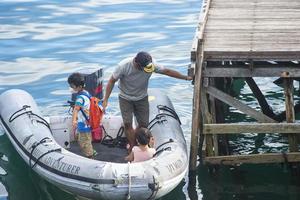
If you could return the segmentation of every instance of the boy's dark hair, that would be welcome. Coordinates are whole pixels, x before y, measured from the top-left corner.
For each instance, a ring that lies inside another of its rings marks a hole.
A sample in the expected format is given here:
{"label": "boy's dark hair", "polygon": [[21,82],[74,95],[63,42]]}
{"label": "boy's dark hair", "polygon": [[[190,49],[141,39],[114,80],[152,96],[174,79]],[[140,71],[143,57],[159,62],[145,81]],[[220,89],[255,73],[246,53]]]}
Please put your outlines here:
{"label": "boy's dark hair", "polygon": [[152,135],[148,129],[144,128],[139,128],[136,133],[136,138],[139,144],[143,145],[147,145],[149,143],[150,139],[150,138]]}
{"label": "boy's dark hair", "polygon": [[84,77],[82,74],[78,73],[74,73],[72,74],[68,77],[68,81],[69,85],[73,85],[77,87],[80,86],[84,87],[85,84]]}

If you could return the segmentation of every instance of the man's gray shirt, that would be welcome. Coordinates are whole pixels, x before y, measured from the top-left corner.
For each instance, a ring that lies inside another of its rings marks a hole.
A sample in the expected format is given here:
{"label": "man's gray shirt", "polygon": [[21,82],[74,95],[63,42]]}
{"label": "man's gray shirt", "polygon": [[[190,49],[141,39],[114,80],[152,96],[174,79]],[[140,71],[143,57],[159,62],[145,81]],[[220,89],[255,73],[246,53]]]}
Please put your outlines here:
{"label": "man's gray shirt", "polygon": [[[148,95],[147,91],[149,79],[152,74],[153,73],[147,73],[138,69],[134,67],[133,60],[135,58],[126,58],[119,63],[118,66],[113,73],[113,78],[119,81],[118,85],[120,90],[119,96],[127,100],[133,101],[137,101],[142,99]],[[155,72],[160,73],[160,72],[163,68],[163,67],[156,64],[155,65]]]}

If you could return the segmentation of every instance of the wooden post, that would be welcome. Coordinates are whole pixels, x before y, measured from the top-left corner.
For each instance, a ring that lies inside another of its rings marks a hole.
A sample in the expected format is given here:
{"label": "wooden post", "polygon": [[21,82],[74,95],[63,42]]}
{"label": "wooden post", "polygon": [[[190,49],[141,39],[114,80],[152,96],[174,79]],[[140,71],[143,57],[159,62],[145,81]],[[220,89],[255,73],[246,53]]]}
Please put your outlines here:
{"label": "wooden post", "polygon": [[190,157],[189,170],[191,171],[195,171],[197,167],[197,156],[198,152],[199,136],[203,127],[201,124],[202,123],[200,105],[201,107],[201,102],[202,76],[202,66],[204,57],[203,52],[203,39],[204,31],[207,20],[209,7],[210,7],[210,0],[203,3],[199,21],[200,22],[197,28],[196,35],[193,42],[191,55],[192,65],[194,65],[195,73],[194,93],[193,106],[192,130],[191,141]]}
{"label": "wooden post", "polygon": [[[212,150],[212,154],[215,156],[218,156],[218,151],[219,153],[218,146],[218,136],[214,134],[211,136],[213,137],[207,136],[207,141],[211,142],[212,139],[212,144],[208,144],[207,142],[207,147],[211,149],[211,150],[207,152],[211,152]],[[216,123],[216,100],[213,96],[209,96],[210,106],[211,120],[207,123]],[[211,77],[209,83],[214,86],[216,85],[215,83],[215,79]],[[208,146],[211,145],[213,146]],[[210,156],[212,155],[207,155]]]}
{"label": "wooden post", "polygon": [[[201,95],[202,101],[201,110],[202,108],[203,122],[203,127],[205,123],[206,124],[210,124],[213,123],[211,112],[209,112],[209,104],[208,102],[209,100],[205,91],[206,90],[203,90]],[[213,148],[213,139],[212,135],[207,135],[209,136],[205,136],[205,152],[205,156],[212,156],[214,155]],[[203,81],[203,88],[208,86],[209,84],[209,80],[208,78],[204,78]],[[202,130],[202,134],[203,134],[206,135],[205,134]]]}
{"label": "wooden post", "polygon": [[200,128],[200,94],[199,87],[201,79],[201,78],[198,77],[198,71],[196,67],[195,74],[196,74],[195,81],[194,89],[193,106],[193,110],[192,127],[191,140],[190,153],[190,157],[189,170],[191,171],[195,171],[197,166],[197,165],[198,143],[199,139],[198,137]]}
{"label": "wooden post", "polygon": [[[293,84],[293,80],[290,78],[284,78],[284,91],[285,97],[286,115],[286,119],[287,123],[294,123],[295,121],[294,103],[293,96],[293,88],[294,90]],[[288,137],[290,152],[294,152],[298,151],[297,142],[297,136],[294,134],[289,134]]]}
{"label": "wooden post", "polygon": [[[203,127],[201,124],[202,120],[201,117],[201,108],[200,110],[201,103],[201,99],[202,79],[202,62],[203,56],[204,55],[200,54],[200,57],[198,53],[196,55],[195,77],[194,89],[193,106],[192,130],[191,141],[190,155],[189,168],[190,171],[195,171],[197,167],[198,143],[199,145],[199,135],[201,134],[201,130]],[[200,45],[202,45],[201,42]]]}

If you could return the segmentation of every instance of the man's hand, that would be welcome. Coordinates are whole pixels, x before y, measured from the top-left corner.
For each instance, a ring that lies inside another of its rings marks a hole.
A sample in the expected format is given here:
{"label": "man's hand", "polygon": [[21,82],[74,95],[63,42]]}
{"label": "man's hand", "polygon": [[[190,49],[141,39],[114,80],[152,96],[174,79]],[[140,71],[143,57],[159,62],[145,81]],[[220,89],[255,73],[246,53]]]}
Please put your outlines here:
{"label": "man's hand", "polygon": [[186,80],[193,80],[193,77],[191,76],[187,76]]}

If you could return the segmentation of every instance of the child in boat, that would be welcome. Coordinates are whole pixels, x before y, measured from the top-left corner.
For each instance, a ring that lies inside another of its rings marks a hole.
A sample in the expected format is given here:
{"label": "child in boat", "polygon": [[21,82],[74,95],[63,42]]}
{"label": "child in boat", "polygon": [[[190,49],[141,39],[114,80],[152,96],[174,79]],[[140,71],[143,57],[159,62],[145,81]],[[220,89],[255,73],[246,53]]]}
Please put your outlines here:
{"label": "child in boat", "polygon": [[[151,133],[148,129],[144,128],[138,128],[136,132],[136,139],[138,146],[134,146],[132,149],[131,153],[126,157],[125,156],[125,160],[135,162],[139,162],[148,160],[152,158],[156,151],[154,148],[150,147],[149,147],[150,138],[152,141],[153,139],[153,137]],[[150,145],[154,145],[152,144],[150,144]]]}
{"label": "child in boat", "polygon": [[89,126],[86,118],[88,118],[89,114],[90,101],[89,97],[89,93],[85,90],[84,89],[84,78],[82,74],[78,73],[72,73],[68,78],[68,83],[69,85],[77,95],[75,101],[72,118],[72,126],[74,131],[78,130],[77,131],[78,141],[81,150],[86,157],[91,158],[93,157],[94,152],[92,144],[91,130]]}

